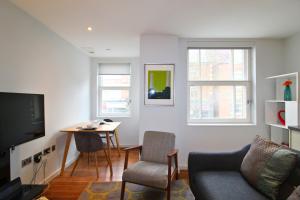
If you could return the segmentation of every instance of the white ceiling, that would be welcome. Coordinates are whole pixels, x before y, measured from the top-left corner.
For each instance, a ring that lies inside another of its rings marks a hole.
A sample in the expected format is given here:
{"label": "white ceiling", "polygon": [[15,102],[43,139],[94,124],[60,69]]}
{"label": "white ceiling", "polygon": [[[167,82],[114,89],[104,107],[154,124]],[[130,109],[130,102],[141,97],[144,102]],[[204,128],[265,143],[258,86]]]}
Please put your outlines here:
{"label": "white ceiling", "polygon": [[[10,0],[28,13],[33,16],[62,37],[79,48],[84,49],[91,47],[96,53],[92,56],[111,57],[128,57],[139,56],[139,36],[146,33],[173,34],[182,37],[205,38],[280,38],[289,36],[300,31],[300,0]],[[92,26],[94,31],[90,32],[87,31],[87,26]],[[105,49],[111,49],[109,52]]]}

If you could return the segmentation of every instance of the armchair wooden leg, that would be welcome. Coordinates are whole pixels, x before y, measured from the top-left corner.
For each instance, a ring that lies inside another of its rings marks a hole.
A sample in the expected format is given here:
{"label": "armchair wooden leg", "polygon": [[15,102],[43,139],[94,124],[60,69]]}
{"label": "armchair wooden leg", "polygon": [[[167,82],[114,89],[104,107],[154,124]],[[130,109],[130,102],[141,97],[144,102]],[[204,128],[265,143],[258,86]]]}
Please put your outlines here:
{"label": "armchair wooden leg", "polygon": [[168,183],[167,192],[167,200],[170,200],[171,192],[171,188],[170,183]]}
{"label": "armchair wooden leg", "polygon": [[179,177],[179,173],[178,160],[178,155],[176,152],[175,159],[175,168],[176,172],[175,177],[177,181]]}
{"label": "armchair wooden leg", "polygon": [[93,153],[95,154],[95,163],[96,167],[97,179],[99,178],[98,164],[97,156],[97,152]]}
{"label": "armchair wooden leg", "polygon": [[80,158],[81,158],[82,155],[81,152],[75,162],[74,166],[71,172],[71,176],[73,176],[73,174],[75,170],[75,169],[77,166]]}
{"label": "armchair wooden leg", "polygon": [[124,181],[122,181],[121,194],[120,200],[124,200],[125,188],[125,186],[126,182]]}
{"label": "armchair wooden leg", "polygon": [[180,179],[179,178],[179,171],[180,170],[176,169],[175,176],[176,180]]}

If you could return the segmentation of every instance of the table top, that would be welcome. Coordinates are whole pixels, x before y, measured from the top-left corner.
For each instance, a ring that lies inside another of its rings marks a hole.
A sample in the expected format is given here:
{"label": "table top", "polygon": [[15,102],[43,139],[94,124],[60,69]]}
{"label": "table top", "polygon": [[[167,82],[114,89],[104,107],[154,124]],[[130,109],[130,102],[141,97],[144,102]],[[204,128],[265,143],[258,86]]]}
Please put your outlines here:
{"label": "table top", "polygon": [[82,127],[86,127],[87,124],[91,124],[93,122],[84,122],[77,124],[73,126],[60,130],[62,132],[104,132],[113,131],[122,123],[120,122],[105,122],[105,124],[101,125],[100,126],[98,122],[97,125],[96,129],[90,130],[84,130],[79,128]]}

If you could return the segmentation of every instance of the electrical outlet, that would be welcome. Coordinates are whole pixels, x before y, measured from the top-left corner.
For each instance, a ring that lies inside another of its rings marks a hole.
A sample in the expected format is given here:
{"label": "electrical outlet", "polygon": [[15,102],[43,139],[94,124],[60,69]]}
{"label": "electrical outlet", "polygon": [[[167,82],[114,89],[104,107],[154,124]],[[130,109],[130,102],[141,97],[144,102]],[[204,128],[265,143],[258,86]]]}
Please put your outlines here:
{"label": "electrical outlet", "polygon": [[50,147],[47,148],[43,150],[43,155],[47,155],[47,154],[51,153],[51,151]]}
{"label": "electrical outlet", "polygon": [[35,154],[33,157],[35,163],[39,163],[42,159],[42,152],[38,152],[40,153]]}
{"label": "electrical outlet", "polygon": [[52,145],[52,152],[56,150],[56,145]]}
{"label": "electrical outlet", "polygon": [[31,156],[21,161],[21,164],[22,168],[28,165],[32,162],[32,157]]}

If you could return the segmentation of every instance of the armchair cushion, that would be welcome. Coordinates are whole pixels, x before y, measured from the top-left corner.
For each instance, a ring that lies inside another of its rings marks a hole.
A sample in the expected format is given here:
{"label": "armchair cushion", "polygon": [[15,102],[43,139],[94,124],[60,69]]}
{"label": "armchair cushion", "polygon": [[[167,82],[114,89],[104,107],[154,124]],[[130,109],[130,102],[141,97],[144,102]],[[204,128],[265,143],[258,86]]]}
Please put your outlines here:
{"label": "armchair cushion", "polygon": [[168,165],[166,164],[158,163],[143,161],[139,161],[129,166],[123,173],[123,175],[122,180],[128,182],[139,184],[147,186],[159,188],[163,189],[167,188],[168,180]]}
{"label": "armchair cushion", "polygon": [[175,135],[172,133],[161,132],[155,131],[146,131],[144,135],[143,148],[141,158],[142,162],[143,161],[153,162],[166,164],[168,163],[168,153],[169,153],[174,149],[175,145]]}

